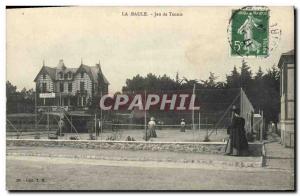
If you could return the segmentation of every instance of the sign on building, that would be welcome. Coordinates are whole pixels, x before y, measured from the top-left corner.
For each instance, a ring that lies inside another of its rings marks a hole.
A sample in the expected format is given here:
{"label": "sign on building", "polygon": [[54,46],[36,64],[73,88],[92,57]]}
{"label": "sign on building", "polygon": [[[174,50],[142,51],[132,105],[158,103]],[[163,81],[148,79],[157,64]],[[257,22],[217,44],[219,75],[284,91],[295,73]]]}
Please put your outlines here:
{"label": "sign on building", "polygon": [[55,98],[55,93],[40,93],[39,96],[41,98]]}

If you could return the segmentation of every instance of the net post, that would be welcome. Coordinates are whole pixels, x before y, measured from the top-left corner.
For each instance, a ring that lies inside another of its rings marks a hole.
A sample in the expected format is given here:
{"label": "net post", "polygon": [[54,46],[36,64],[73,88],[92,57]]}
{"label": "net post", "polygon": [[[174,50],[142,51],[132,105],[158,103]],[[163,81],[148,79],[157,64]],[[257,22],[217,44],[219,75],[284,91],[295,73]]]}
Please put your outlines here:
{"label": "net post", "polygon": [[240,115],[243,114],[243,91],[241,87],[240,90]]}
{"label": "net post", "polygon": [[261,122],[262,120],[260,127],[261,125],[260,132],[260,142],[264,141],[263,140],[263,132],[264,126],[263,113],[263,109],[261,112]]}
{"label": "net post", "polygon": [[199,109],[199,124],[198,122],[199,126],[198,128],[200,133],[201,129],[201,114]]}
{"label": "net post", "polygon": [[95,141],[97,137],[97,116],[95,111],[94,121],[96,122],[94,123],[95,129]]}
{"label": "net post", "polygon": [[199,132],[199,139],[201,136],[201,117],[200,108],[199,110],[199,120],[198,125],[199,123],[198,127],[199,126],[198,128]]}
{"label": "net post", "polygon": [[[145,141],[149,140],[147,138],[147,119],[146,112],[146,108],[144,108],[144,123],[145,137]],[[144,90],[144,94],[145,98],[144,97],[145,100],[144,101],[146,105],[146,90]]]}
{"label": "net post", "polygon": [[37,130],[37,88],[35,91],[35,130]]}
{"label": "net post", "polygon": [[[70,120],[72,125],[72,115],[70,115]],[[70,126],[70,131],[72,134],[72,129],[73,129],[71,125]]]}
{"label": "net post", "polygon": [[[103,112],[101,106],[100,108],[100,118],[99,129],[100,129],[97,136],[97,133],[96,136],[96,140],[98,140],[98,135],[100,135],[100,140],[102,140],[102,134],[103,128],[102,128],[104,123],[103,122]],[[100,95],[100,99],[101,99],[103,95],[102,89],[101,87]]]}
{"label": "net post", "polygon": [[49,118],[49,112],[50,112],[48,108],[47,109],[47,131],[49,132],[50,127]]}
{"label": "net post", "polygon": [[[196,106],[193,106],[192,111],[192,126],[193,136],[193,140],[195,140],[195,132],[194,134],[195,130],[195,111],[194,107]],[[193,91],[192,95],[195,96],[195,83],[193,86]]]}

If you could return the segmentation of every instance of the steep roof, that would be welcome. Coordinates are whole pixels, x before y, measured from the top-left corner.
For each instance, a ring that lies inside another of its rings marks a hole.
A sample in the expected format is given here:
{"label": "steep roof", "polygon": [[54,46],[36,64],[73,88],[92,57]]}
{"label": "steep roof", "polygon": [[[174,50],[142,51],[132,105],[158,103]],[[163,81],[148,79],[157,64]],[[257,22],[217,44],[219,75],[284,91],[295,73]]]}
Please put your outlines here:
{"label": "steep roof", "polygon": [[68,68],[62,69],[54,68],[55,69],[55,73],[56,77],[60,72],[66,73],[69,73],[70,72],[74,74],[75,72],[76,74],[77,68]]}
{"label": "steep roof", "polygon": [[65,71],[65,73],[71,72],[74,73],[77,71],[77,68],[66,68]]}
{"label": "steep roof", "polygon": [[76,71],[75,74],[76,74],[83,70],[88,74],[92,81],[93,80],[95,82],[97,78],[93,76],[91,69],[91,67],[83,64],[82,63]]}
{"label": "steep roof", "polygon": [[49,67],[45,66],[43,66],[35,78],[34,81],[36,81],[38,77],[41,73],[45,73],[44,72],[48,74],[52,80],[55,80],[56,73],[56,69],[54,68]]}
{"label": "steep roof", "polygon": [[96,66],[89,66],[82,64],[81,64],[79,68],[77,70],[75,74],[76,74],[82,70],[83,70],[90,76],[91,80],[95,81],[93,82],[98,82],[98,73],[100,74],[100,78],[102,76],[103,81],[105,84],[109,84],[109,83],[107,79],[102,72],[102,71],[99,64],[96,64]]}
{"label": "steep roof", "polygon": [[100,64],[96,64],[96,66],[91,66],[91,68],[90,66],[93,77],[97,79],[98,75],[99,72],[100,76],[101,77],[102,77],[105,84],[109,84],[108,80],[107,79],[103,73],[101,67],[101,65]]}
{"label": "steep roof", "polygon": [[285,53],[282,53],[282,55],[294,55],[294,50],[295,49],[291,50]]}
{"label": "steep roof", "polygon": [[55,69],[50,67],[44,66],[45,69],[51,78],[51,79],[55,80]]}
{"label": "steep roof", "polygon": [[294,50],[295,49],[291,50],[285,53],[282,53],[281,57],[280,58],[278,63],[278,67],[280,68],[282,67],[284,63],[293,64],[294,64],[295,59],[293,58],[295,58],[294,54]]}
{"label": "steep roof", "polygon": [[98,82],[98,72],[100,75],[101,78],[102,76],[103,81],[105,84],[109,84],[108,80],[107,79],[102,72],[100,65],[101,64],[97,64],[94,66],[90,66],[82,64],[77,68],[68,68],[64,65],[63,60],[60,60],[58,66],[54,68],[46,66],[43,65],[43,66],[39,72],[34,80],[35,82],[41,73],[46,72],[54,82],[56,79],[56,75],[61,72],[66,73],[71,72],[74,74],[76,74],[83,70],[88,74],[92,81],[97,82]]}

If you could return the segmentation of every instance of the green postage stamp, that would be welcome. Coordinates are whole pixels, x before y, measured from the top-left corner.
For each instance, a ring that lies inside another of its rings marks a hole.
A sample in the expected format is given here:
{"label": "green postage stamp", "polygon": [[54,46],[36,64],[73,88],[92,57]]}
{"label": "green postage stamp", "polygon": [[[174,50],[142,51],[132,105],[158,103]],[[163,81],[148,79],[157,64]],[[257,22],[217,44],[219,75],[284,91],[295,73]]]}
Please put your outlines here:
{"label": "green postage stamp", "polygon": [[257,10],[247,8],[249,9],[241,9],[232,11],[231,24],[230,29],[231,27],[231,56],[241,56],[246,57],[244,56],[253,57],[265,57],[269,55],[269,10]]}

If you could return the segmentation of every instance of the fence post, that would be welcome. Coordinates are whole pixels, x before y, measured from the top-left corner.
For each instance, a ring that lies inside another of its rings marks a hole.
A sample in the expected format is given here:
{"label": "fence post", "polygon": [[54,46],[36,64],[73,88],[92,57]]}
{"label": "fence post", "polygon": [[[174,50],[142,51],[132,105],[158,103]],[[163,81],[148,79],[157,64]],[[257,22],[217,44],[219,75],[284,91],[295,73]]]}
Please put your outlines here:
{"label": "fence post", "polygon": [[95,140],[97,137],[97,120],[96,111],[95,113],[95,119],[94,117],[95,123],[94,122],[95,131]]}
{"label": "fence post", "polygon": [[264,123],[263,112],[263,111],[261,111],[261,119],[262,123],[261,121],[260,135],[260,140],[262,143],[263,139]]}
{"label": "fence post", "polygon": [[[144,107],[144,122],[145,136],[145,141],[147,141],[148,140],[147,135],[147,121],[146,110]],[[146,105],[146,90],[144,90],[144,95],[145,97],[144,100],[145,98],[144,102]]]}
{"label": "fence post", "polygon": [[[192,126],[193,136],[193,140],[195,140],[195,111],[194,107],[196,106],[193,106],[192,111]],[[195,94],[195,83],[193,86],[193,97]]]}
{"label": "fence post", "polygon": [[35,90],[35,129],[37,129],[37,99],[36,101],[37,97],[37,93]]}
{"label": "fence post", "polygon": [[199,133],[201,130],[201,114],[199,109],[199,125],[198,129],[199,127]]}

